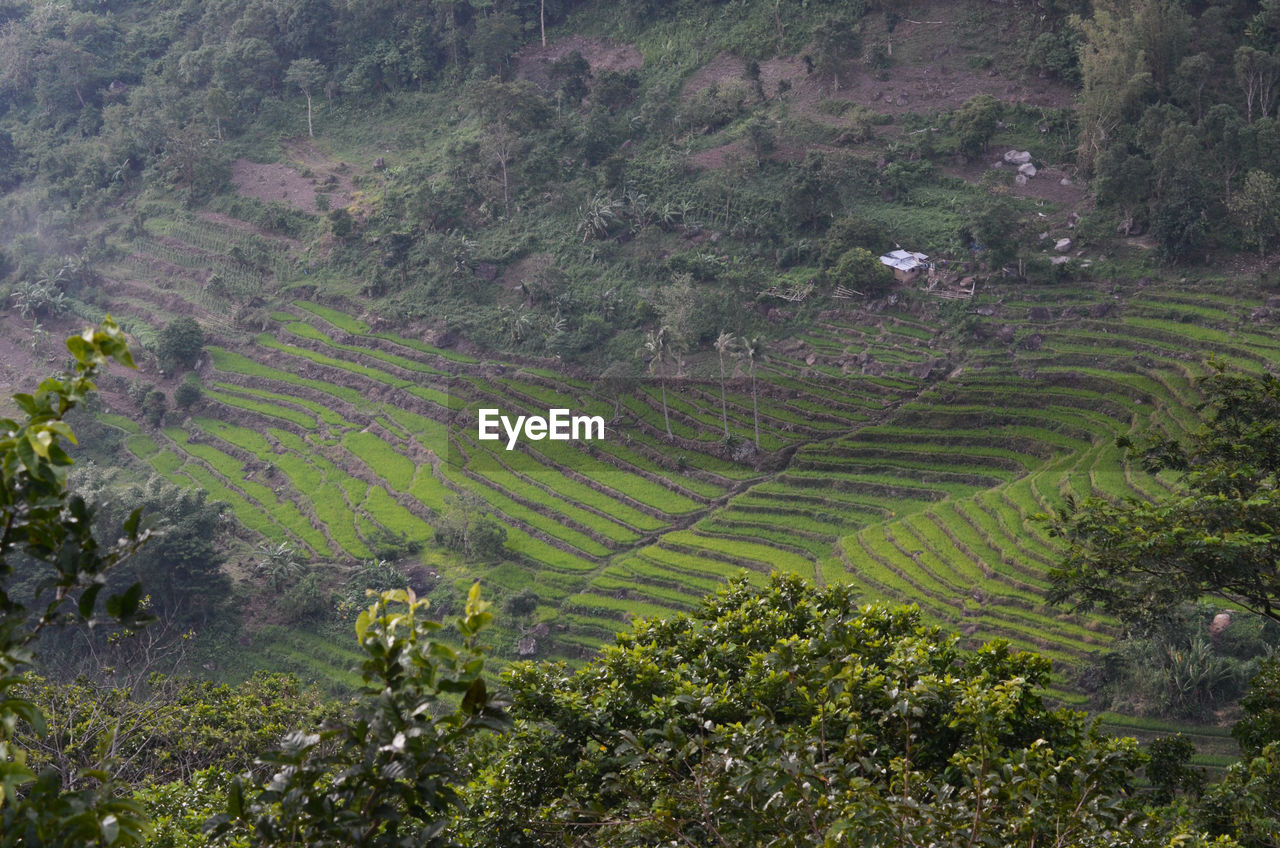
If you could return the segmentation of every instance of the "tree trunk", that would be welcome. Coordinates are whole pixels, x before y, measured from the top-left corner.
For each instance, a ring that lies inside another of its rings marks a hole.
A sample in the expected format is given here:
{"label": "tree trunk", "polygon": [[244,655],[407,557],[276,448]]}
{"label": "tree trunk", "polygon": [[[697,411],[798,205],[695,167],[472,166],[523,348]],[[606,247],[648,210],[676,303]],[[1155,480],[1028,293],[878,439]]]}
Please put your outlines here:
{"label": "tree trunk", "polygon": [[500,162],[502,171],[503,187],[504,213],[509,219],[510,213],[507,161],[508,157],[505,153],[500,153]]}
{"label": "tree trunk", "polygon": [[546,47],[545,21],[545,0],[541,0],[540,5],[540,24],[541,46]]}
{"label": "tree trunk", "polygon": [[670,442],[674,437],[670,426],[665,387],[665,380],[660,379],[660,383],[663,407],[664,421],[666,427],[667,437]]}
{"label": "tree trunk", "polygon": [[759,423],[758,406],[758,399],[755,372],[755,363],[753,359],[751,366],[752,393],[753,401],[753,410],[754,424],[755,446],[758,453],[760,449]]}
{"label": "tree trunk", "polygon": [[307,107],[307,117],[309,137],[314,138],[312,119],[312,100],[311,96],[308,92],[306,95]]}
{"label": "tree trunk", "polygon": [[724,435],[726,440],[730,438],[730,432],[727,420],[727,404],[725,384],[725,378],[723,356],[720,357],[720,382],[722,401],[722,418],[724,430]]}

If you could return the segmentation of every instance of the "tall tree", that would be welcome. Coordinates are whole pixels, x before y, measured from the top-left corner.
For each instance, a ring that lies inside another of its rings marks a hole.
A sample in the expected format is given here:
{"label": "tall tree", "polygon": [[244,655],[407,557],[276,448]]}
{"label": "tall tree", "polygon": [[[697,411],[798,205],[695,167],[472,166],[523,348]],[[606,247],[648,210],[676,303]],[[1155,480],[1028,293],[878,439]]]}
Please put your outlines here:
{"label": "tall tree", "polygon": [[651,375],[657,376],[660,385],[664,420],[668,440],[674,438],[670,423],[665,387],[666,363],[672,354],[672,348],[665,326],[647,332],[644,345],[645,350],[648,356],[648,368]]}
{"label": "tall tree", "polygon": [[[653,307],[658,314],[661,326],[665,329],[669,345],[674,352],[683,352],[695,344],[699,335],[700,299],[694,286],[692,274],[683,271],[673,274],[671,283],[656,290],[653,294]],[[678,367],[677,376],[681,373]]]}
{"label": "tall tree", "polygon": [[497,167],[504,212],[509,216],[513,183],[511,166],[527,149],[532,131],[542,128],[551,118],[552,110],[535,85],[526,81],[507,83],[495,78],[477,80],[468,90],[469,103],[478,115],[484,127],[484,135],[479,144],[480,156]]}
{"label": "tall tree", "polygon": [[292,61],[285,74],[285,83],[299,88],[305,97],[307,106],[307,120],[309,137],[314,138],[312,115],[312,102],[313,92],[322,90],[327,76],[327,71],[317,59],[303,58]]}
{"label": "tall tree", "polygon": [[1002,104],[989,94],[979,94],[969,99],[954,112],[952,118],[952,127],[957,133],[957,142],[960,152],[972,157],[984,153],[992,136],[995,132],[1003,109]]}
{"label": "tall tree", "polygon": [[200,357],[205,341],[204,331],[194,317],[184,316],[170,321],[162,329],[158,338],[157,355],[163,367],[167,370],[193,366]]}
{"label": "tall tree", "polygon": [[1243,185],[1228,201],[1228,208],[1244,228],[1258,249],[1260,258],[1265,259],[1268,245],[1280,234],[1280,181],[1266,171],[1254,169],[1246,175]]}
{"label": "tall tree", "polygon": [[755,450],[760,451],[760,436],[756,369],[757,365],[766,362],[768,358],[765,340],[757,335],[748,339],[744,337],[739,341],[738,350],[738,357],[747,362],[750,374],[753,405],[754,435]]}
{"label": "tall tree", "polygon": [[846,16],[827,15],[813,30],[813,52],[812,61],[815,69],[818,73],[831,76],[833,89],[839,90],[841,73],[858,60],[862,48],[861,22],[851,20]]}
{"label": "tall tree", "polygon": [[1246,108],[1246,120],[1252,122],[1255,117],[1264,118],[1268,116],[1280,90],[1280,58],[1243,44],[1235,53],[1233,66],[1237,81],[1245,98]]}
{"label": "tall tree", "polygon": [[1152,79],[1131,14],[1115,0],[1101,0],[1095,7],[1094,15],[1080,24],[1085,37],[1080,53],[1082,88],[1079,99],[1080,139],[1078,158],[1083,169],[1090,173],[1099,154],[1111,144],[1118,129],[1135,120],[1144,95],[1152,86]]}
{"label": "tall tree", "polygon": [[737,343],[737,339],[733,334],[722,330],[715,341],[715,348],[717,352],[719,361],[720,383],[722,406],[722,417],[724,432],[724,437],[727,441],[731,437],[727,417],[726,375],[725,368],[725,356],[733,352]]}

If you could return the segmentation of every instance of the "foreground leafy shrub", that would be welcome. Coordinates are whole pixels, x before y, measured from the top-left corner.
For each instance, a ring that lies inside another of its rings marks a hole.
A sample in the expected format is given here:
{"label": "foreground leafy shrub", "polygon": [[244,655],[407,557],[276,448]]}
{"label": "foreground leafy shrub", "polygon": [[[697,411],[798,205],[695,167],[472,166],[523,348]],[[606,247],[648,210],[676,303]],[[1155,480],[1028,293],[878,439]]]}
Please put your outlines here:
{"label": "foreground leafy shrub", "polygon": [[462,823],[473,844],[498,846],[603,845],[911,845],[956,843],[1094,845],[1144,844],[1145,814],[1129,799],[1135,769],[1144,761],[1133,740],[1108,739],[1089,729],[1080,713],[1047,708],[1039,692],[1048,679],[1049,662],[996,641],[971,654],[922,620],[917,609],[857,605],[848,587],[812,588],[796,577],[775,575],[763,590],[741,578],[708,599],[694,613],[641,623],[575,673],[560,665],[517,664],[507,675],[517,727],[511,737],[479,752],[471,815]]}

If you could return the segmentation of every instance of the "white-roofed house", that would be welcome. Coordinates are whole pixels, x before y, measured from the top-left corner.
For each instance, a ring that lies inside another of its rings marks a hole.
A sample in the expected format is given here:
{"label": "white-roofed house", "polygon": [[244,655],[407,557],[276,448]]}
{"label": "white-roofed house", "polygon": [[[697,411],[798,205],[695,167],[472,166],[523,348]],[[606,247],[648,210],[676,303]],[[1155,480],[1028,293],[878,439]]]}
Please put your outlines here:
{"label": "white-roofed house", "polygon": [[896,279],[901,282],[908,282],[917,278],[927,267],[926,263],[928,258],[926,254],[898,249],[879,257],[880,261],[891,269]]}

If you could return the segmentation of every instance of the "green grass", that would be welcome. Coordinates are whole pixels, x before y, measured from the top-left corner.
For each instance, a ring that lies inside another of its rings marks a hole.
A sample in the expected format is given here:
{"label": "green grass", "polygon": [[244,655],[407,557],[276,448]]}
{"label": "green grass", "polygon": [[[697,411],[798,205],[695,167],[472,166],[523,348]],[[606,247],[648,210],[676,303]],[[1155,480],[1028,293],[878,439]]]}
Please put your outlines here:
{"label": "green grass", "polygon": [[140,433],[136,433],[125,438],[125,446],[134,456],[140,459],[147,460],[159,452],[160,448],[151,436]]}
{"label": "green grass", "polygon": [[494,459],[486,458],[483,465],[474,469],[483,474],[489,463],[500,463],[513,472],[525,476],[535,484],[551,490],[560,497],[570,502],[590,507],[604,513],[612,519],[640,530],[651,531],[666,526],[665,522],[564,475],[561,471],[539,463],[535,458],[521,451],[503,452],[490,454]]}
{"label": "green grass", "polygon": [[395,334],[379,332],[371,334],[372,337],[390,341],[394,343],[422,353],[438,356],[447,360],[459,363],[476,363],[480,360],[463,354],[438,348],[419,341],[402,337]]}
{"label": "green grass", "polygon": [[148,458],[148,462],[156,472],[167,478],[172,479],[182,467],[184,460],[171,450],[161,449]]}
{"label": "green grass", "polygon": [[226,383],[221,382],[213,384],[213,388],[229,393],[244,395],[278,403],[287,403],[300,406],[315,414],[319,419],[327,424],[341,428],[350,428],[356,426],[347,421],[328,407],[310,400],[288,395]]}
{"label": "green grass", "polygon": [[572,522],[617,543],[624,544],[632,542],[639,538],[638,534],[605,517],[579,508],[567,501],[561,500],[534,485],[527,483],[511,472],[486,467],[478,469],[474,472],[502,491],[526,501],[539,504],[554,513],[554,518]]}
{"label": "green grass", "polygon": [[140,426],[134,421],[126,416],[115,414],[99,412],[96,417],[100,423],[122,430],[127,433],[136,434],[140,432]]}
{"label": "green grass", "polygon": [[313,417],[288,407],[206,389],[205,397],[228,406],[255,412],[265,416],[277,418],[288,421],[308,430],[315,429],[317,421]]}
{"label": "green grass", "polygon": [[292,305],[319,317],[336,327],[349,333],[360,335],[368,333],[370,329],[368,324],[350,317],[346,313],[316,304],[301,300],[294,300]]}
{"label": "green grass", "polygon": [[228,504],[239,521],[251,530],[273,541],[284,541],[286,537],[284,530],[264,513],[240,495],[224,485],[220,479],[206,469],[195,463],[188,463],[183,468],[183,472],[208,493],[211,500],[222,501]]}
{"label": "green grass", "polygon": [[367,496],[362,506],[375,521],[394,534],[401,535],[412,541],[424,542],[434,538],[434,528],[427,522],[415,515],[397,502],[384,489],[375,486],[369,488]]}
{"label": "green grass", "polygon": [[[487,485],[471,485],[471,489],[495,509],[500,511],[509,518],[564,542],[590,556],[607,556],[610,550],[586,534],[560,524],[553,517],[547,516],[511,498],[498,489]],[[454,474],[453,479],[461,485],[461,475]]]}
{"label": "green grass", "polygon": [[404,369],[434,376],[448,376],[445,372],[419,362],[374,348],[337,342],[310,325],[303,322],[292,322],[283,329],[297,337],[313,340],[333,349],[370,357]]}
{"label": "green grass", "polygon": [[408,491],[413,482],[417,469],[413,461],[398,452],[389,444],[371,432],[363,431],[346,433],[340,443],[355,456],[362,460],[376,475],[387,481],[391,488],[397,491]]}
{"label": "green grass", "polygon": [[651,459],[637,451],[616,443],[604,442],[597,445],[599,450],[640,469],[669,479],[674,485],[707,498],[719,497],[724,494],[727,487],[682,474],[677,470],[664,468]]}
{"label": "green grass", "polygon": [[688,547],[721,555],[734,565],[775,570],[791,571],[811,579],[815,570],[812,561],[798,554],[767,545],[750,541],[697,535],[690,531],[677,531],[664,535],[663,545]]}
{"label": "green grass", "polygon": [[230,373],[236,373],[280,383],[308,388],[327,394],[358,407],[367,403],[365,397],[358,391],[335,385],[322,381],[299,377],[293,374],[261,364],[245,356],[214,346],[205,348],[210,354],[216,369]]}

